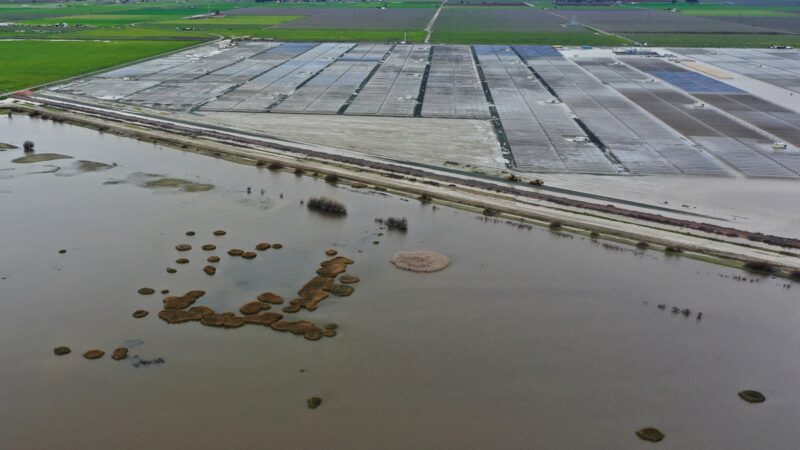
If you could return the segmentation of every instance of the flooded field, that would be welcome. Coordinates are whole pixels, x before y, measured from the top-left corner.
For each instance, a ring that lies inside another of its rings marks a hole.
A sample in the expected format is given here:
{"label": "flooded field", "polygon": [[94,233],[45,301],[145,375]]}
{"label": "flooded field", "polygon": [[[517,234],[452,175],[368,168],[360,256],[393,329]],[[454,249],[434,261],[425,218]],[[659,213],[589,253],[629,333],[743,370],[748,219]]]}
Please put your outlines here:
{"label": "flooded field", "polygon": [[[0,151],[0,199],[3,237],[0,241],[0,448],[646,448],[634,432],[652,426],[666,435],[658,448],[791,448],[800,436],[795,424],[800,408],[800,285],[696,261],[544,229],[512,226],[461,211],[309,177],[232,163],[62,124],[19,116],[0,119],[0,141],[20,148]],[[206,291],[193,305],[233,312],[268,291],[286,300],[268,310],[296,320],[338,324],[336,336],[314,340],[250,324],[234,329],[213,328],[195,321],[171,325],[158,318],[164,296]],[[326,259],[329,248],[353,260],[346,273],[359,279],[351,296],[324,298],[314,311],[281,312]],[[434,251],[449,259],[449,266],[432,274],[401,270],[389,262],[397,252],[418,250]],[[333,198],[347,206],[346,216],[322,215],[301,204],[318,195]],[[71,157],[19,164],[25,139],[35,141],[36,153]],[[387,230],[375,218],[407,217],[408,231]],[[748,404],[736,394],[750,388],[766,395],[765,403]],[[227,255],[233,248],[257,252],[253,260]],[[117,347],[129,348],[128,358],[116,362],[110,356]],[[212,255],[220,258],[213,276],[203,271]],[[282,243],[281,249],[253,250],[261,242]],[[82,354],[96,348],[106,355],[88,361]],[[73,350],[65,356],[53,355],[59,345]],[[149,312],[144,318],[131,317],[137,309]]]}

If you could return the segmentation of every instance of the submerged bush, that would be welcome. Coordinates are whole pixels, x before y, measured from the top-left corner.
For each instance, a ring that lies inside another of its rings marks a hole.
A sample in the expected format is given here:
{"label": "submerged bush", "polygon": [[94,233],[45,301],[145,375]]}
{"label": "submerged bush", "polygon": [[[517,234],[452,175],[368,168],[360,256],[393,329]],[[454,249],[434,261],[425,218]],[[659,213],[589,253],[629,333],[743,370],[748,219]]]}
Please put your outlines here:
{"label": "submerged bush", "polygon": [[280,162],[276,162],[273,162],[268,165],[268,169],[273,170],[280,170],[284,168],[284,165]]}
{"label": "submerged bush", "polygon": [[644,241],[641,241],[637,243],[636,246],[638,249],[645,250],[649,248],[649,244],[648,243]]}
{"label": "submerged bush", "polygon": [[560,230],[562,227],[562,223],[559,221],[554,221],[549,224],[549,228],[552,230]]}
{"label": "submerged bush", "polygon": [[23,146],[24,152],[29,153],[33,152],[34,150],[34,146],[35,146],[34,142],[28,140],[24,142]]}
{"label": "submerged bush", "polygon": [[340,215],[344,215],[347,213],[345,205],[336,200],[325,197],[313,197],[308,200],[307,205],[309,209]]}
{"label": "submerged bush", "polygon": [[324,179],[326,182],[334,184],[338,182],[340,180],[339,179],[338,175],[333,174],[329,174],[325,176]]}
{"label": "submerged bush", "polygon": [[682,253],[683,251],[683,249],[681,247],[677,246],[668,246],[666,247],[665,248],[665,252],[668,253],[674,253],[672,254]]}
{"label": "submerged bush", "polygon": [[407,231],[408,227],[408,220],[404,217],[400,218],[396,217],[389,217],[385,219],[380,218],[376,219],[376,222],[383,224],[389,229],[394,229],[403,231]]}
{"label": "submerged bush", "polygon": [[794,269],[796,270],[792,270],[789,274],[789,278],[795,281],[800,281],[800,270]]}

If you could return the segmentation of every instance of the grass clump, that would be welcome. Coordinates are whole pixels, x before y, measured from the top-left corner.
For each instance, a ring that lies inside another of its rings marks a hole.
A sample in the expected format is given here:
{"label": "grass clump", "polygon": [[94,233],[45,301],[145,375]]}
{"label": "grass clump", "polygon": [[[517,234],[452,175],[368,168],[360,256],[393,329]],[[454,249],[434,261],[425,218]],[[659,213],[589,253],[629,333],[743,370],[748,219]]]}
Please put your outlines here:
{"label": "grass clump", "polygon": [[636,248],[641,250],[645,250],[649,248],[649,244],[648,243],[644,241],[641,241],[636,244]]}
{"label": "grass clump", "polygon": [[677,246],[668,246],[666,247],[665,248],[665,252],[669,254],[678,254],[683,253],[683,249],[681,247]]}
{"label": "grass clump", "polygon": [[549,224],[549,228],[552,230],[560,230],[562,227],[563,226],[562,222],[558,221],[554,221]]}
{"label": "grass clump", "polygon": [[324,177],[324,180],[329,183],[334,184],[338,182],[339,180],[339,176],[334,174],[329,174]]}
{"label": "grass clump", "polygon": [[307,203],[307,207],[310,209],[338,215],[346,215],[347,212],[346,207],[343,203],[333,199],[325,197],[311,197]]}
{"label": "grass clump", "polygon": [[276,162],[278,161],[270,163],[267,167],[271,170],[280,170],[284,168],[285,166],[280,162]]}

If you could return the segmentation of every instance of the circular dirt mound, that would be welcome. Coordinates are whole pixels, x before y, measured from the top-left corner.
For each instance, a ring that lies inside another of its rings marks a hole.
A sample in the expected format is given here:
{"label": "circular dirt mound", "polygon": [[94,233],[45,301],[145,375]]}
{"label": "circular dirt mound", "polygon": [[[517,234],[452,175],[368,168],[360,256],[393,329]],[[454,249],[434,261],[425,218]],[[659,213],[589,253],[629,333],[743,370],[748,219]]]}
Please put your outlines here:
{"label": "circular dirt mound", "polygon": [[417,272],[425,273],[434,272],[447,268],[450,264],[450,260],[444,255],[430,251],[408,251],[396,253],[390,260],[392,264],[401,269]]}

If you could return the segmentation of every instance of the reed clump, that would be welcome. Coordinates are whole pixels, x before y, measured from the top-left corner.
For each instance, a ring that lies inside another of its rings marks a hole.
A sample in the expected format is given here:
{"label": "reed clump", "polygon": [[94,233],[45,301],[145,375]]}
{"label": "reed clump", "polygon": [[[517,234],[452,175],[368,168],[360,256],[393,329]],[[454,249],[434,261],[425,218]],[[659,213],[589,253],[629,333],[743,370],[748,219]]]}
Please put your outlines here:
{"label": "reed clump", "polygon": [[325,197],[311,197],[307,203],[307,207],[310,209],[338,215],[346,215],[347,213],[346,206],[337,200]]}

